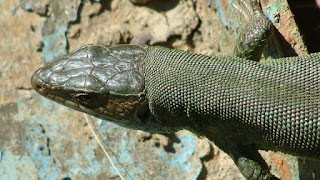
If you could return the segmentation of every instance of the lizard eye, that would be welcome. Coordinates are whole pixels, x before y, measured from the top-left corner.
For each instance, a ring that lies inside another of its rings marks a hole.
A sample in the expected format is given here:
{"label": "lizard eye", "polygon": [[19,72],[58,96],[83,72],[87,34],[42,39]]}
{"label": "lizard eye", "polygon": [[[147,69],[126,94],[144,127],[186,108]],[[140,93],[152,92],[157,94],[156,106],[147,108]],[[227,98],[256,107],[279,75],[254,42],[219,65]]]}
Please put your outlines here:
{"label": "lizard eye", "polygon": [[78,96],[78,98],[80,101],[88,103],[93,102],[93,97],[91,95],[87,94],[83,95]]}
{"label": "lizard eye", "polygon": [[78,103],[86,107],[91,108],[96,108],[103,107],[108,101],[108,94],[99,94],[83,92],[81,92],[73,94],[73,99]]}
{"label": "lizard eye", "polygon": [[78,94],[74,94],[74,96],[78,101],[79,103],[83,104],[87,104],[93,102],[94,97],[93,99],[92,95],[85,93],[76,93]]}

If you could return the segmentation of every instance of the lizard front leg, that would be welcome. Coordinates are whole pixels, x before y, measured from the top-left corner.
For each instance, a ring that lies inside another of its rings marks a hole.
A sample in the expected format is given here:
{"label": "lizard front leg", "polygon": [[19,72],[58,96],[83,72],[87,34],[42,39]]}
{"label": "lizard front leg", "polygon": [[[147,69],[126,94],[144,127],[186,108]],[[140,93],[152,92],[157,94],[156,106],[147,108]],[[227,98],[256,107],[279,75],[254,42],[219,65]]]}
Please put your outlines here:
{"label": "lizard front leg", "polygon": [[270,21],[266,17],[263,13],[258,5],[257,1],[253,0],[240,0],[240,3],[234,3],[233,6],[244,18],[246,22],[246,25],[239,35],[234,50],[233,54],[238,57],[239,57],[256,61],[259,61],[261,57],[263,51],[274,30],[272,25]]}
{"label": "lizard front leg", "polygon": [[251,180],[266,180],[268,179],[277,180],[278,178],[271,174],[266,163],[259,153],[258,150],[253,147],[248,146],[250,147],[243,146],[245,147],[239,147],[232,149],[225,150],[231,157],[245,178]]}
{"label": "lizard front leg", "polygon": [[[265,16],[258,5],[258,2],[255,0],[240,0],[239,3],[234,3],[233,6],[244,18],[247,22],[246,26],[239,35],[237,41],[234,51],[234,55],[239,57],[256,61],[260,60],[262,53],[268,41],[273,33],[273,27],[271,23]],[[232,158],[242,174],[246,178],[251,180],[274,179],[279,179],[270,173],[269,169],[265,161],[254,147],[249,146],[245,146],[241,147],[238,147],[226,150]]]}

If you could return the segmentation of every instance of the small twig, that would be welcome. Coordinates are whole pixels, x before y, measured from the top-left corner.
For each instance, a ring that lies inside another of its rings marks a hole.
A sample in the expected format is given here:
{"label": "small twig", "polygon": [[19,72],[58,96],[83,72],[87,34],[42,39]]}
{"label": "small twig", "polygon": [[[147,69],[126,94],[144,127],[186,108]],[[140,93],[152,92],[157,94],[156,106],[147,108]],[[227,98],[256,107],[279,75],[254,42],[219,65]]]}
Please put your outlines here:
{"label": "small twig", "polygon": [[[86,114],[84,115],[87,122],[88,123],[91,130],[95,137],[95,138],[102,149],[106,155],[108,159],[112,166],[115,170],[119,176],[121,180],[124,180],[123,176],[120,173],[117,168],[114,164],[111,158],[104,147],[102,143],[103,142],[105,141],[102,139],[100,133],[98,136],[97,134],[98,132],[96,127],[93,123],[91,118]],[[131,179],[133,178],[130,175],[122,165],[120,162],[118,162],[123,168],[130,178]],[[112,152],[110,148],[108,147],[106,143],[104,143],[108,149],[108,150]],[[116,157],[117,161],[120,161],[117,159]]]}

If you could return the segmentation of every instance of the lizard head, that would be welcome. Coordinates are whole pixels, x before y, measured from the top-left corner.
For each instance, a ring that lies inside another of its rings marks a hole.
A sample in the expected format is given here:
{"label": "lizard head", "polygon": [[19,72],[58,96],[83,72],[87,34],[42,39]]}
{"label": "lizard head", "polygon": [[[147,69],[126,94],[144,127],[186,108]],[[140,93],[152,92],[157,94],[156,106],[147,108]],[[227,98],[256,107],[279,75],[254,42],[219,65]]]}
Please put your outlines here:
{"label": "lizard head", "polygon": [[137,45],[119,45],[113,46],[91,45],[86,45],[59,59],[39,69],[32,75],[31,82],[33,88],[40,94],[52,100],[76,110],[84,112],[102,119],[107,120],[128,128],[146,130],[146,122],[151,121],[153,117],[150,112],[147,100],[145,94],[145,85],[143,71],[143,67],[144,59],[147,53],[146,47]]}

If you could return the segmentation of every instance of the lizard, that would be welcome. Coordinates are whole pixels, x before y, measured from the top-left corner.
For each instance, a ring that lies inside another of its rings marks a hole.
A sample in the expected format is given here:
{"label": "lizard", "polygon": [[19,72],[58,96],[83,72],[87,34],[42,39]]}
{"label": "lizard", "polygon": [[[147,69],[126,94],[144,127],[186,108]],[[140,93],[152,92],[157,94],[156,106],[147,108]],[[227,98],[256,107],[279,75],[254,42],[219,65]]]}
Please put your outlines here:
{"label": "lizard", "polygon": [[245,5],[249,14],[250,22],[240,36],[233,55],[216,55],[210,56],[195,54],[185,51],[157,46],[141,45],[105,45],[93,44],[84,46],[39,69],[32,75],[31,80],[32,87],[40,94],[61,104],[111,122],[127,128],[150,132],[167,133],[173,133],[183,129],[189,130],[200,137],[205,136],[231,157],[245,178],[250,179],[277,179],[269,170],[266,163],[259,153],[258,149],[278,151],[298,156],[320,160],[320,52],[304,56],[281,58],[258,62],[268,39],[272,36],[273,27],[258,6],[256,1],[252,0]]}

